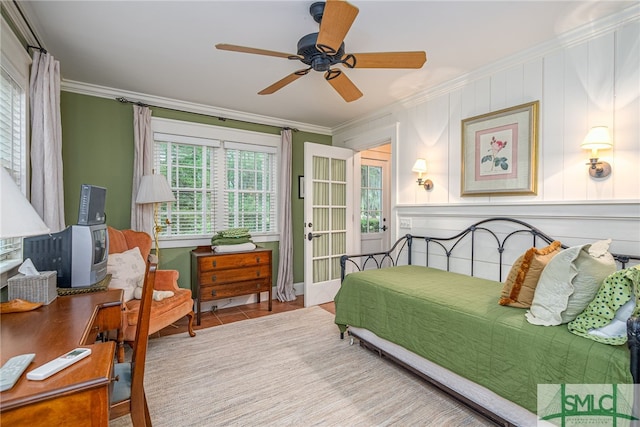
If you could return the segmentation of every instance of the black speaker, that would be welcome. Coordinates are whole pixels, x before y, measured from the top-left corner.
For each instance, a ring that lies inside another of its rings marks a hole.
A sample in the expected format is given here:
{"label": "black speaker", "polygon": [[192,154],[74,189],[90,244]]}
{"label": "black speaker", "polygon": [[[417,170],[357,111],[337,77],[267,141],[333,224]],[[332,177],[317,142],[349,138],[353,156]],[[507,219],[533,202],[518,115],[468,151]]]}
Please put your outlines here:
{"label": "black speaker", "polygon": [[106,220],[105,208],[106,196],[106,189],[102,187],[86,184],[82,184],[81,187],[80,201],[78,217],[78,225],[93,225],[104,224]]}

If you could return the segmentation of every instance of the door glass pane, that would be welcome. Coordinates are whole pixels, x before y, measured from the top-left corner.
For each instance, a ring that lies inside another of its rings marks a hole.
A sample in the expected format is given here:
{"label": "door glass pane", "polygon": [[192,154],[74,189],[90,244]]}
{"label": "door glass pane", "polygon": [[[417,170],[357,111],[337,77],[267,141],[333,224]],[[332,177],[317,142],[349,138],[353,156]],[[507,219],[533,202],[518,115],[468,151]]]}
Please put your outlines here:
{"label": "door glass pane", "polygon": [[313,180],[329,180],[329,159],[324,157],[319,157],[313,156]]}
{"label": "door glass pane", "polygon": [[313,283],[316,283],[326,281],[330,277],[329,272],[329,260],[325,258],[321,259],[317,259],[313,260]]}
{"label": "door glass pane", "polygon": [[317,182],[313,181],[313,206],[322,205],[324,206],[329,205],[329,184],[326,182]]}
{"label": "door glass pane", "polygon": [[346,182],[346,161],[341,159],[331,159],[331,165],[332,169],[331,177],[332,181]]}
{"label": "door glass pane", "polygon": [[332,194],[332,206],[346,206],[346,184],[340,183],[335,183],[335,182],[331,184]]}
{"label": "door glass pane", "polygon": [[313,230],[317,232],[318,231],[328,231],[330,226],[329,219],[329,208],[313,208]]}
{"label": "door glass pane", "polygon": [[382,183],[382,167],[376,166],[364,166],[361,170],[363,177],[366,173],[367,179],[362,181],[367,183],[361,187],[361,233],[376,233],[380,232],[381,223],[382,197],[383,192]]}

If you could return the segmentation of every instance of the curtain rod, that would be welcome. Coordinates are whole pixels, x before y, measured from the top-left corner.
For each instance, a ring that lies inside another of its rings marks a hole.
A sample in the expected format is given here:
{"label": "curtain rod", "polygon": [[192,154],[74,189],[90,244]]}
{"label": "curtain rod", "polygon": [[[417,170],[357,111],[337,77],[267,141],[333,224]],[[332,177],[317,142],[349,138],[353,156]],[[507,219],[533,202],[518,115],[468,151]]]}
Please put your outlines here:
{"label": "curtain rod", "polygon": [[[133,101],[128,99],[124,97],[117,97],[115,98],[118,102],[123,103],[133,104],[142,107],[148,107],[161,108],[167,110],[178,112],[194,114],[201,115],[201,116],[217,118],[219,121],[223,121],[232,120],[237,122],[251,124],[255,125],[261,123],[258,123],[236,119],[228,119],[224,117],[218,116],[214,116],[202,113],[200,113],[165,107],[147,104],[139,101]],[[281,129],[286,130],[291,130],[292,132],[296,132],[300,131],[296,128],[288,127],[280,127]],[[271,125],[265,125],[268,126],[273,126]]]}
{"label": "curtain rod", "polygon": [[26,17],[23,12],[16,0],[13,0],[14,5],[31,34],[38,45],[39,46],[28,45],[26,50],[30,49],[36,49],[46,54],[47,50],[43,48],[41,43]]}

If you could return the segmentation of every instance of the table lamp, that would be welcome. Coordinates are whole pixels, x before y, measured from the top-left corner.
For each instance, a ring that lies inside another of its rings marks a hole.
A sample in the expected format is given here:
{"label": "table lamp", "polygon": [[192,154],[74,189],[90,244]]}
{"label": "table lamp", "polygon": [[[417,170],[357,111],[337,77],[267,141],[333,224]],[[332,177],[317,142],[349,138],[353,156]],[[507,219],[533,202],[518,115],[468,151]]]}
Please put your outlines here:
{"label": "table lamp", "polygon": [[0,238],[4,239],[22,237],[48,233],[50,230],[42,220],[39,215],[21,191],[12,178],[9,173],[4,167],[0,167],[0,180],[1,196],[0,217]]}
{"label": "table lamp", "polygon": [[158,204],[165,202],[172,202],[176,200],[165,176],[156,174],[142,176],[136,199],[136,204],[153,204],[154,208],[154,229],[155,255],[159,257],[158,233],[162,230],[158,222]]}

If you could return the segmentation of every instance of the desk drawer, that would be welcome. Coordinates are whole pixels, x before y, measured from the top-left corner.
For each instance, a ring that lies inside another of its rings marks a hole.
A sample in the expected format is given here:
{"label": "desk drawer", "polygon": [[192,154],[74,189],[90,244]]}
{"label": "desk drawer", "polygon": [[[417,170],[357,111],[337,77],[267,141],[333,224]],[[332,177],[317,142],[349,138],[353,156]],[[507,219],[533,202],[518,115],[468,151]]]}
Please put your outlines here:
{"label": "desk drawer", "polygon": [[230,284],[220,285],[202,286],[200,290],[201,292],[200,297],[201,301],[208,301],[223,298],[227,298],[261,292],[266,292],[270,290],[270,280],[266,279],[258,281],[243,282]]}
{"label": "desk drawer", "polygon": [[98,309],[91,325],[90,329],[86,330],[86,336],[84,337],[83,344],[86,345],[95,343],[96,337],[99,333],[105,332],[113,330],[117,330],[121,328],[122,314],[122,306],[119,304],[115,305],[102,307]]}
{"label": "desk drawer", "polygon": [[250,253],[236,253],[224,255],[218,255],[209,257],[205,257],[198,259],[198,268],[200,272],[212,271],[228,269],[248,267],[252,266],[268,264],[271,262],[270,257],[270,252],[252,252]]}
{"label": "desk drawer", "polygon": [[236,269],[229,269],[225,270],[201,272],[198,279],[198,283],[202,286],[219,284],[232,283],[256,279],[270,279],[271,272],[270,265],[259,265],[259,266]]}

